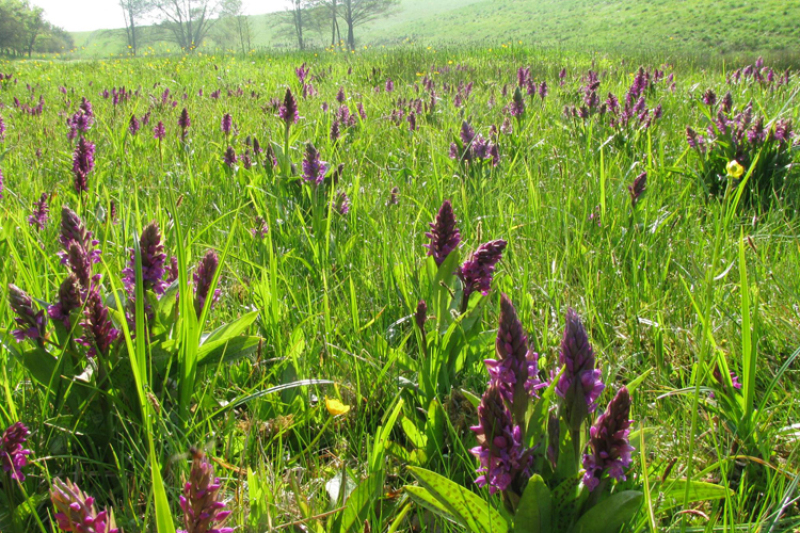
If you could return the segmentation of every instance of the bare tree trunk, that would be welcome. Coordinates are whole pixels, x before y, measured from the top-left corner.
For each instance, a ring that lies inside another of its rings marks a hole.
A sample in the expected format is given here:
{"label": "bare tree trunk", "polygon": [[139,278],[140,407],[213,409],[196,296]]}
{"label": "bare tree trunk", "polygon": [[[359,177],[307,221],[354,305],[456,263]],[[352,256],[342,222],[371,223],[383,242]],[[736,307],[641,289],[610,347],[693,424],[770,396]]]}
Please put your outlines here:
{"label": "bare tree trunk", "polygon": [[337,19],[337,0],[331,0],[332,30],[331,44],[332,46],[336,44],[336,36],[338,28]]}

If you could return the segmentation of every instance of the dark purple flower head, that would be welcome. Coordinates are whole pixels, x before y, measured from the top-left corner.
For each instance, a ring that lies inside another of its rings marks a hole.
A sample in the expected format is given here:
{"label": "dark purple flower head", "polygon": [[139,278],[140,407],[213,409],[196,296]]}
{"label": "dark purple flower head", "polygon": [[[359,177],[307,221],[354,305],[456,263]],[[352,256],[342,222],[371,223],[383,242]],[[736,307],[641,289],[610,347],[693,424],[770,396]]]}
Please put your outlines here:
{"label": "dark purple flower head", "polygon": [[794,136],[794,133],[792,129],[792,124],[790,119],[779,119],[774,126],[773,138],[782,144],[787,143],[791,143]]}
{"label": "dark purple flower head", "polygon": [[394,91],[394,82],[389,78],[388,78],[385,85],[385,90],[390,93]]}
{"label": "dark purple flower head", "polygon": [[131,135],[136,135],[139,131],[141,126],[139,121],[135,115],[131,115],[131,118],[130,118],[128,130]]}
{"label": "dark purple flower head", "polygon": [[182,131],[182,138],[185,139],[188,130],[191,125],[191,120],[187,108],[183,108],[179,117],[178,124]]}
{"label": "dark purple flower head", "polygon": [[47,223],[49,219],[49,195],[46,193],[42,193],[39,201],[34,204],[32,213],[28,218],[29,225],[36,227],[36,229],[41,231]]}
{"label": "dark purple flower head", "polygon": [[712,106],[716,104],[717,100],[717,96],[713,89],[707,89],[702,96],[702,100],[705,105]]}
{"label": "dark purple flower head", "polygon": [[430,240],[430,244],[425,245],[429,250],[427,255],[433,257],[438,267],[441,266],[448,256],[453,250],[457,249],[461,241],[461,237],[460,233],[450,200],[445,200],[441,206],[434,221],[430,223],[431,231],[425,234]]}
{"label": "dark purple flower head", "polygon": [[475,136],[475,130],[470,126],[468,122],[462,120],[462,125],[460,133],[460,137],[466,149],[470,146]]}
{"label": "dark purple flower head", "polygon": [[482,397],[478,410],[479,425],[471,428],[476,433],[479,445],[469,451],[480,460],[480,466],[477,472],[481,475],[474,481],[480,488],[488,485],[491,494],[506,490],[517,480],[518,476],[527,477],[532,460],[532,455],[526,452],[522,443],[522,433],[519,425],[513,425],[511,414],[504,402],[500,390],[494,385],[490,385]]}
{"label": "dark purple flower head", "polygon": [[88,190],[87,176],[94,168],[94,163],[95,145],[81,136],[73,154],[73,164],[74,186],[76,191],[80,194]]}
{"label": "dark purple flower head", "polygon": [[727,91],[720,102],[720,108],[723,112],[727,113],[731,112],[733,105],[733,98],[731,92]]}
{"label": "dark purple flower head", "polygon": [[166,275],[165,279],[167,284],[171,284],[177,280],[179,276],[178,261],[176,256],[170,256],[170,262],[166,269]]}
{"label": "dark purple flower head", "polygon": [[300,67],[296,68],[295,71],[297,77],[301,85],[304,84],[310,70],[304,62]]}
{"label": "dark purple flower head", "polygon": [[[139,242],[141,257],[142,278],[144,291],[151,290],[157,295],[162,295],[166,289],[165,270],[166,256],[159,227],[157,222],[152,222],[143,229]],[[122,271],[123,280],[128,296],[132,298],[135,293],[136,276],[135,271],[135,250],[130,248],[130,256],[127,268]]]}
{"label": "dark purple flower head", "polygon": [[341,215],[345,215],[349,212],[351,204],[348,195],[343,191],[338,191],[334,200],[333,209]]}
{"label": "dark purple flower head", "polygon": [[622,387],[609,404],[605,412],[598,417],[595,423],[591,428],[589,445],[591,452],[584,455],[583,460],[583,465],[586,471],[583,478],[583,482],[591,491],[598,487],[605,472],[618,481],[626,481],[625,470],[631,463],[631,454],[634,450],[629,441],[630,426],[633,421],[629,420],[631,401],[627,388]]}
{"label": "dark purple flower head", "polygon": [[544,101],[548,94],[548,87],[546,83],[546,81],[542,81],[542,82],[539,87],[538,92],[539,95],[542,101]]}
{"label": "dark purple flower head", "polygon": [[640,198],[646,189],[647,175],[646,170],[636,177],[632,185],[628,187],[631,199],[631,205],[635,208]]}
{"label": "dark purple flower head", "polygon": [[[199,262],[193,275],[195,295],[194,304],[196,313],[199,318],[207,300],[213,279],[218,268],[219,260],[217,253],[210,249]],[[216,289],[212,297],[211,308],[219,298],[220,290]]]}
{"label": "dark purple flower head", "polygon": [[67,253],[72,242],[78,243],[88,254],[92,264],[100,263],[100,251],[96,246],[100,243],[93,238],[92,232],[88,231],[78,215],[68,207],[62,206],[60,243],[65,251],[59,253],[62,259],[62,264],[67,264],[68,260]]}
{"label": "dark purple flower head", "polygon": [[9,303],[16,316],[14,320],[18,328],[11,332],[17,342],[21,342],[26,339],[39,340],[44,337],[46,321],[44,310],[37,311],[34,309],[33,302],[30,296],[15,285],[9,284],[8,288],[9,294]]}
{"label": "dark purple flower head", "polygon": [[299,118],[299,110],[297,102],[294,96],[289,88],[287,88],[283,102],[278,111],[278,115],[281,120],[284,121],[287,127],[298,122]]}
{"label": "dark purple flower head", "polygon": [[230,135],[233,123],[231,114],[225,113],[222,118],[221,123],[221,131],[226,135]]}
{"label": "dark purple flower head", "polygon": [[335,143],[340,137],[340,128],[338,120],[334,119],[331,124],[330,135],[330,140]]}
{"label": "dark purple flower head", "polygon": [[518,86],[514,92],[511,104],[510,103],[509,110],[511,116],[519,118],[523,116],[525,112],[525,106],[524,99],[520,90]]}
{"label": "dark purple flower head", "polygon": [[419,300],[417,306],[416,311],[414,315],[414,320],[417,327],[420,331],[424,333],[424,326],[427,321],[427,316],[428,308],[426,302],[423,300]]}
{"label": "dark purple flower head", "polygon": [[569,308],[566,315],[566,323],[559,356],[559,364],[565,367],[556,387],[556,392],[563,400],[563,417],[572,431],[577,433],[583,421],[589,414],[595,411],[597,406],[596,402],[604,389],[604,385],[601,379],[601,371],[595,368],[595,357],[585,329],[578,315],[573,309]]}
{"label": "dark purple flower head", "polygon": [[161,120],[156,125],[153,130],[154,134],[154,138],[158,140],[162,140],[166,137],[166,133],[165,126]]}
{"label": "dark purple flower head", "polygon": [[61,321],[65,328],[69,330],[71,327],[70,313],[74,310],[80,309],[83,303],[81,287],[78,278],[74,273],[70,273],[64,280],[59,287],[57,303],[48,307],[47,312],[49,317],[53,320]]}
{"label": "dark purple flower head", "polygon": [[232,169],[238,161],[236,153],[232,146],[228,146],[223,157],[223,163]]}
{"label": "dark purple flower head", "polygon": [[490,385],[497,387],[512,413],[515,423],[524,428],[526,414],[530,396],[538,397],[536,391],[545,386],[538,378],[538,354],[534,354],[529,350],[527,337],[513,305],[504,293],[501,298],[501,307],[498,332],[495,344],[496,358],[484,360],[490,377]]}
{"label": "dark purple flower head", "polygon": [[67,265],[72,273],[76,276],[82,288],[88,290],[93,282],[96,278],[92,273],[92,258],[82,246],[75,241],[71,241],[66,253]]}
{"label": "dark purple flower head", "polygon": [[192,456],[192,466],[189,478],[185,483],[183,493],[180,497],[180,506],[184,513],[184,529],[179,529],[176,533],[234,533],[234,528],[223,526],[231,511],[224,510],[226,504],[221,501],[220,494],[221,483],[219,478],[214,477],[214,468],[203,452],[193,448],[191,452]]}
{"label": "dark purple flower head", "polygon": [[81,324],[85,334],[77,341],[88,348],[87,356],[92,358],[98,355],[107,356],[112,344],[119,337],[119,332],[114,326],[108,315],[108,310],[101,297],[98,287],[94,286],[88,291],[84,311],[84,320]]}
{"label": "dark purple flower head", "polygon": [[336,97],[336,101],[341,104],[346,100],[346,97],[345,92],[343,87],[340,87],[337,93]]}
{"label": "dark purple flower head", "polygon": [[399,203],[399,196],[400,192],[399,187],[396,186],[391,189],[389,198],[387,201],[387,206],[392,205],[398,205]]}
{"label": "dark purple flower head", "polygon": [[491,288],[491,283],[496,265],[502,257],[502,253],[508,243],[504,240],[500,239],[481,244],[471,256],[471,257],[460,266],[457,273],[463,284],[464,301],[467,302],[470,295],[474,292],[479,292],[486,296]]}
{"label": "dark purple flower head", "polygon": [[105,533],[118,533],[113,515],[109,515],[107,509],[97,513],[94,498],[88,496],[75,484],[68,479],[66,483],[62,482],[59,478],[55,478],[50,493],[51,500],[56,511],[54,516],[60,529],[66,532]]}
{"label": "dark purple flower head", "polygon": [[747,132],[747,138],[750,143],[755,145],[763,143],[767,137],[767,131],[765,127],[764,128],[763,118],[759,117],[753,124]]}
{"label": "dark purple flower head", "polygon": [[318,185],[322,184],[327,170],[327,163],[321,160],[320,153],[311,142],[306,144],[305,156],[302,163],[303,173],[303,177],[305,181],[311,184]]}
{"label": "dark purple flower head", "polygon": [[0,441],[0,463],[4,472],[10,475],[10,480],[22,482],[27,478],[21,469],[27,465],[27,457],[31,454],[30,450],[23,448],[30,433],[27,427],[21,422],[16,422],[7,428],[4,432]]}

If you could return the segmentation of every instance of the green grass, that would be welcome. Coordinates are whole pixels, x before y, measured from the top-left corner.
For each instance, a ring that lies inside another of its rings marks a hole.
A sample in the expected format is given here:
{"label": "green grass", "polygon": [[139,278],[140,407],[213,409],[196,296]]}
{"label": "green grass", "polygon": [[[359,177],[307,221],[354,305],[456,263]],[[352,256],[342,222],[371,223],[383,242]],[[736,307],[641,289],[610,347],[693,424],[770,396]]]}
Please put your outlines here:
{"label": "green grass", "polygon": [[[412,312],[430,288],[424,236],[442,201],[451,198],[463,239],[462,257],[491,238],[509,241],[489,293],[472,303],[475,337],[458,351],[466,365],[451,377],[454,387],[480,396],[488,380],[481,360],[493,356],[500,293],[510,296],[547,372],[556,368],[566,309],[573,306],[586,324],[607,388],[599,403],[601,410],[621,385],[636,383],[632,413],[637,449],[626,487],[649,488],[632,531],[796,531],[800,524],[797,494],[800,407],[796,352],[800,343],[800,248],[796,166],[789,170],[787,194],[750,206],[704,195],[700,156],[686,144],[685,127],[704,130],[703,90],[731,91],[738,110],[749,101],[768,119],[799,119],[797,72],[788,86],[727,85],[721,68],[666,54],[597,55],[514,46],[384,50],[143,58],[128,60],[3,63],[0,70],[14,75],[0,90],[6,131],[0,167],[5,178],[0,210],[0,298],[12,282],[41,302],[53,302],[67,271],[57,256],[61,205],[74,207],[101,244],[104,293],[112,309],[124,302],[121,275],[142,226],[158,221],[168,255],[179,257],[179,312],[169,343],[147,341],[141,297],[133,327],[122,336],[108,365],[114,387],[70,379],[66,355],[45,378],[12,354],[20,348],[8,334],[14,315],[7,305],[0,306],[0,429],[19,419],[31,427],[29,479],[20,486],[0,479],[17,516],[0,511],[3,532],[49,530],[47,492],[53,477],[70,477],[114,511],[124,532],[156,531],[156,505],[170,506],[176,525],[182,524],[178,503],[189,445],[205,446],[214,460],[235,525],[252,532],[270,531],[303,521],[311,531],[333,531],[344,477],[371,490],[366,511],[373,531],[457,531],[392,492],[415,480],[404,468],[413,462],[379,435],[411,451],[411,441],[391,413],[416,424],[435,417],[411,385],[421,382]],[[280,152],[285,133],[268,102],[299,86],[293,69],[306,61],[319,96],[300,101],[300,120],[289,136],[291,161],[299,168],[306,142],[313,142],[330,165],[345,164],[339,183],[317,190],[260,167],[230,169],[221,161],[227,145],[243,155],[249,135]],[[648,106],[663,105],[664,115],[649,129],[613,130],[596,119],[586,123],[563,117],[563,106],[581,104],[581,79],[591,67],[601,74],[601,95],[613,92],[622,98],[639,63],[675,74],[675,92],[663,81],[647,97]],[[465,118],[484,136],[503,120],[518,67],[530,65],[534,81],[547,80],[550,95],[527,101],[527,113],[510,134],[499,134],[501,164],[467,171],[447,156]],[[446,414],[446,428],[432,447],[428,467],[501,506],[474,485],[474,409],[449,387],[434,393]],[[97,145],[96,167],[81,198],[74,192],[66,121],[84,96],[92,101],[97,119],[87,137]],[[220,301],[196,320],[189,296],[194,264],[211,248],[222,256]],[[432,116],[419,115],[416,133],[389,119],[399,99],[429,98],[418,86],[424,74],[434,79],[439,100]],[[353,111],[360,101],[368,114],[338,144],[330,141],[331,107],[341,86]],[[210,363],[202,361],[204,333],[240,319],[234,341]],[[31,206],[43,192],[53,193],[50,222],[41,233],[27,224]],[[744,387],[727,406],[712,363],[735,370]],[[731,487],[725,498],[685,498],[686,479]],[[648,172],[647,191],[635,210],[627,188],[642,170]],[[32,118],[14,107],[13,98],[29,102],[45,97],[44,114]],[[99,93],[122,86],[138,93],[116,107]],[[455,86],[472,81],[475,87],[463,108],[454,107]],[[185,106],[193,120],[186,144],[179,140],[178,115]],[[339,398],[352,409],[335,419],[324,407],[324,398]],[[350,213],[339,215],[328,204],[339,190],[351,199]],[[127,132],[129,119],[150,112],[150,124],[134,137]],[[219,130],[223,113],[232,113],[237,133],[228,139]],[[270,229],[263,240],[250,235],[260,216]],[[161,120],[168,135],[159,148],[151,130]],[[522,5],[496,2],[506,19]],[[167,87],[178,106],[156,104]],[[107,218],[111,200],[118,206],[118,224]],[[391,77],[395,93],[374,92]],[[556,77],[562,66],[568,70],[563,88]],[[397,206],[388,202],[394,186],[399,190]],[[253,342],[238,355],[232,344]],[[117,328],[124,329],[122,315],[112,313]],[[432,322],[427,335],[439,338]]]}
{"label": "green grass", "polygon": [[[435,2],[416,0],[403,0],[397,12],[357,29],[358,45],[392,45],[410,42],[436,46],[484,43],[488,46],[520,41],[528,45],[583,51],[588,50],[627,52],[675,52],[715,57],[745,53],[797,54],[800,31],[795,21],[800,19],[800,4],[783,0],[725,2],[718,0],[660,0],[645,2],[630,0],[446,0]],[[125,52],[124,35],[98,31],[73,34],[78,55],[101,57]],[[278,14],[251,16],[255,48],[293,47],[295,42],[279,33]],[[330,37],[327,29],[320,35],[310,34],[311,45],[322,47],[329,44]],[[154,51],[163,53],[176,47],[166,42],[150,43]],[[209,43],[210,48],[219,48],[221,43]]]}

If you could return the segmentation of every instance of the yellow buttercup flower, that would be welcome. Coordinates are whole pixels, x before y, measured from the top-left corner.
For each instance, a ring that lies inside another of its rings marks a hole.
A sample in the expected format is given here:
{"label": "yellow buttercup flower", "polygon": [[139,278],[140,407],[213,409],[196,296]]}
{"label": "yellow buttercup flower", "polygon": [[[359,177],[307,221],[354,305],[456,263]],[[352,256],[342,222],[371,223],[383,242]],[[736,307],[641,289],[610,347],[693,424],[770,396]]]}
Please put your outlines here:
{"label": "yellow buttercup flower", "polygon": [[744,168],[736,160],[732,160],[727,164],[726,169],[728,176],[739,179],[744,173]]}
{"label": "yellow buttercup flower", "polygon": [[351,408],[351,406],[343,404],[342,402],[336,399],[332,399],[326,398],[325,401],[326,407],[329,413],[333,416],[343,415],[349,412]]}

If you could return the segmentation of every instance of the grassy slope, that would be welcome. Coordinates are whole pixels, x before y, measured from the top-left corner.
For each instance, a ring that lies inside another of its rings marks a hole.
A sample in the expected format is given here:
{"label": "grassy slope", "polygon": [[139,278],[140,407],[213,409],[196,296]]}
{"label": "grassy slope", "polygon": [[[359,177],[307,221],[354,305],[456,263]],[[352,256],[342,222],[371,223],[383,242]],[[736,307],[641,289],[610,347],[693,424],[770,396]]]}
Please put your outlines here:
{"label": "grassy slope", "polygon": [[[492,42],[522,39],[530,43],[571,48],[632,49],[650,48],[659,50],[732,52],[741,51],[795,51],[799,46],[800,29],[794,21],[800,20],[800,3],[777,0],[723,2],[719,0],[654,0],[647,2],[628,0],[445,0],[434,2],[423,0],[403,0],[401,7],[393,16],[375,21],[362,28],[356,35],[363,44],[394,44],[409,40],[422,44]],[[99,56],[124,51],[123,36],[99,31],[73,34],[78,48],[91,55]],[[291,46],[291,41],[279,35],[279,14],[253,15],[254,47]],[[316,45],[325,45],[329,36],[325,33],[311,36]],[[161,52],[170,49],[170,44],[154,43],[153,47]]]}
{"label": "grassy slope", "polygon": [[717,0],[655,0],[647,2],[632,0],[538,0],[534,1],[506,0],[485,0],[433,19],[411,21],[391,27],[380,36],[371,32],[368,37],[389,42],[411,37],[419,41],[462,41],[523,39],[546,45],[620,47],[680,48],[711,47],[723,50],[778,50],[797,45],[800,29],[796,23],[800,16],[800,4],[779,0],[722,2]]}

